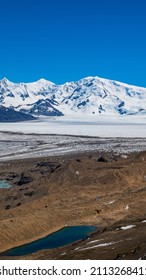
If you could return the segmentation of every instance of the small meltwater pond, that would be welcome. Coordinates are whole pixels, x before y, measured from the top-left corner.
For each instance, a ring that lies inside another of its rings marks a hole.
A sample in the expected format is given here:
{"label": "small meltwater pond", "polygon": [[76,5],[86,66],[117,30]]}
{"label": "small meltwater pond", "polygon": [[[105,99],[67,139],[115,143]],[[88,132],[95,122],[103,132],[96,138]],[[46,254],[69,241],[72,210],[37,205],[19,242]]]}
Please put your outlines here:
{"label": "small meltwater pond", "polygon": [[90,233],[96,230],[96,227],[92,226],[69,226],[71,227],[66,227],[45,237],[33,242],[14,248],[4,252],[0,255],[7,256],[19,256],[31,254],[44,249],[51,249],[56,248],[70,244],[76,241],[78,241],[88,237]]}
{"label": "small meltwater pond", "polygon": [[13,187],[11,186],[13,185],[9,184],[6,180],[0,180],[0,189],[5,189]]}

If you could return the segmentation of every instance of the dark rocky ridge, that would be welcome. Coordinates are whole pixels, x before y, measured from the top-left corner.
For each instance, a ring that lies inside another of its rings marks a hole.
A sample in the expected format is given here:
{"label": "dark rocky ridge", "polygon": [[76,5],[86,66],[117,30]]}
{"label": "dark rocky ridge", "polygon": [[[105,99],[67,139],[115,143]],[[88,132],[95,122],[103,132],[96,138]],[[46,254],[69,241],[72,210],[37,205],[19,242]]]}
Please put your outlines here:
{"label": "dark rocky ridge", "polygon": [[0,122],[16,122],[20,121],[35,120],[36,118],[28,114],[25,114],[21,112],[18,112],[13,109],[7,108],[1,105],[0,106]]}

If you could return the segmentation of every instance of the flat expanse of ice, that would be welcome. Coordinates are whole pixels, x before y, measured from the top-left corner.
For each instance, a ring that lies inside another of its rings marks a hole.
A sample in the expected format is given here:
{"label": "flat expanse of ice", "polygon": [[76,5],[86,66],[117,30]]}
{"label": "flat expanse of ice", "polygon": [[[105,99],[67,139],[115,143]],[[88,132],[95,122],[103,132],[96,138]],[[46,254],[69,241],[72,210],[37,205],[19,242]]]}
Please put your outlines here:
{"label": "flat expanse of ice", "polygon": [[39,120],[35,121],[24,122],[12,123],[0,123],[0,131],[27,133],[32,134],[32,133],[37,134],[45,134],[76,135],[85,136],[108,137],[146,137],[146,117],[142,116],[127,116],[115,117],[109,116],[87,117],[71,117],[65,118],[67,117],[61,117],[48,119],[43,118]]}
{"label": "flat expanse of ice", "polygon": [[135,118],[134,116],[128,117],[109,118],[105,117],[98,118],[84,118],[76,119],[70,118],[66,119],[63,117],[60,118],[46,119],[30,122],[8,123],[0,123],[0,161],[14,159],[31,158],[62,155],[72,153],[83,153],[87,151],[96,151],[113,152],[116,154],[123,154],[123,156],[131,152],[146,151],[146,126],[144,117]]}

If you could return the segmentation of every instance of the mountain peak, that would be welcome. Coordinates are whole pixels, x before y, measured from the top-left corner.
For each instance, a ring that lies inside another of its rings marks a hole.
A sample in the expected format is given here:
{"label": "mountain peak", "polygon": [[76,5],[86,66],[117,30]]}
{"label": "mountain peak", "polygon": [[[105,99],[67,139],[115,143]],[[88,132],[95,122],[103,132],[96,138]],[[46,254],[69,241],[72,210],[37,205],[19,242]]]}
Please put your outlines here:
{"label": "mountain peak", "polygon": [[3,82],[9,82],[9,80],[5,77],[0,81]]}
{"label": "mountain peak", "polygon": [[13,83],[9,81],[5,76],[0,82],[4,85],[7,86],[10,84],[14,84]]}
{"label": "mountain peak", "polygon": [[54,83],[43,78],[40,78],[37,82],[44,84],[49,84],[47,83],[54,85]]}

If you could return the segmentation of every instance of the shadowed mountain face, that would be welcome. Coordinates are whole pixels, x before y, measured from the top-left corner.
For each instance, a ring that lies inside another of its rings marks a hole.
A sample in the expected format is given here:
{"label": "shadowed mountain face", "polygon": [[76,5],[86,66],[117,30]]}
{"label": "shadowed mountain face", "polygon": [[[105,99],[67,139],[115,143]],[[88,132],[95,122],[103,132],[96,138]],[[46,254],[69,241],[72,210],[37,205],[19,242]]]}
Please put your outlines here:
{"label": "shadowed mountain face", "polygon": [[0,122],[12,122],[23,121],[30,120],[34,120],[36,119],[32,116],[28,114],[25,114],[20,112],[16,112],[15,110],[7,108],[3,106],[0,106]]}
{"label": "shadowed mountain face", "polygon": [[53,101],[48,99],[44,100],[43,99],[39,99],[38,101],[30,106],[32,108],[23,109],[20,111],[27,114],[28,113],[32,115],[36,115],[40,116],[38,115],[49,116],[63,116],[63,113],[56,109],[53,105],[55,105],[55,101],[54,103]]}
{"label": "shadowed mountain face", "polygon": [[12,108],[17,111],[38,116],[42,115],[46,116],[79,115],[107,115],[111,114],[112,116],[117,115],[141,115],[146,113],[146,89],[144,88],[129,85],[115,81],[104,79],[97,77],[88,77],[75,82],[68,82],[62,85],[56,85],[49,81],[42,79],[32,83],[13,83],[5,78],[0,81],[0,104],[8,108]]}

